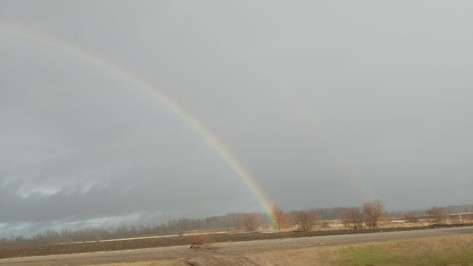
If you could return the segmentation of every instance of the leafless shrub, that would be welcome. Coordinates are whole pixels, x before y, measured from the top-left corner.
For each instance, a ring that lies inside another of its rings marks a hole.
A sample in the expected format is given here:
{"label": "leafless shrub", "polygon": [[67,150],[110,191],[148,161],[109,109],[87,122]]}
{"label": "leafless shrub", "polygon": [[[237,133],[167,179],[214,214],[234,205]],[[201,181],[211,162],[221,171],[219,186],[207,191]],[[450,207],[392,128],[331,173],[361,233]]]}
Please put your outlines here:
{"label": "leafless shrub", "polygon": [[278,206],[274,206],[272,210],[272,216],[277,224],[274,226],[277,226],[277,229],[280,230],[286,228],[290,225],[290,217]]}
{"label": "leafless shrub", "polygon": [[324,221],[323,223],[322,221],[321,227],[324,228],[330,228],[330,223],[326,221]]}
{"label": "leafless shrub", "polygon": [[303,211],[296,211],[292,213],[293,218],[296,225],[297,224],[298,226],[300,231],[302,231],[306,232],[312,230],[313,227],[318,223],[319,219],[318,213],[314,210],[307,210]]}
{"label": "leafless shrub", "polygon": [[379,224],[380,220],[386,217],[386,212],[384,208],[384,206],[382,202],[378,200],[373,201],[365,203],[363,206],[363,212],[365,215],[365,224],[370,228],[377,228],[378,224]]}
{"label": "leafless shrub", "polygon": [[363,227],[363,215],[360,209],[358,208],[351,208],[344,211],[341,217],[341,220],[344,226],[349,229],[355,229],[355,230],[364,228]]}
{"label": "leafless shrub", "polygon": [[258,228],[261,224],[261,216],[255,213],[250,213],[252,214],[245,214],[242,218],[240,222],[240,226],[239,227],[249,232],[257,231]]}
{"label": "leafless shrub", "polygon": [[433,207],[428,210],[427,209],[427,214],[433,217],[434,221],[437,222],[444,222],[448,219],[449,215],[446,209],[441,207]]}
{"label": "leafless shrub", "polygon": [[193,249],[197,249],[204,248],[208,249],[212,248],[212,242],[213,242],[210,236],[206,234],[202,235],[196,235],[191,237],[191,243],[190,248]]}

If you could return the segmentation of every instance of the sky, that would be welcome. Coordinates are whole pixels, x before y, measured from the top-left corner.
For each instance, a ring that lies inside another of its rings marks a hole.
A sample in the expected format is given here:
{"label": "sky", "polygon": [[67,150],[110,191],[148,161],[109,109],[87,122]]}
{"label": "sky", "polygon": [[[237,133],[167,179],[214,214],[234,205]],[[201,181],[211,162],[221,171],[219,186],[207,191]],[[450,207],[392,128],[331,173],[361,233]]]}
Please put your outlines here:
{"label": "sky", "polygon": [[[390,211],[473,203],[473,141],[473,74],[473,22],[471,1],[150,1],[0,1],[0,236],[37,233],[43,230],[159,223],[182,217],[198,218],[235,212],[264,211],[260,199],[288,210],[345,206],[360,206],[367,201],[380,199]],[[234,167],[235,163],[248,174],[246,181]]]}

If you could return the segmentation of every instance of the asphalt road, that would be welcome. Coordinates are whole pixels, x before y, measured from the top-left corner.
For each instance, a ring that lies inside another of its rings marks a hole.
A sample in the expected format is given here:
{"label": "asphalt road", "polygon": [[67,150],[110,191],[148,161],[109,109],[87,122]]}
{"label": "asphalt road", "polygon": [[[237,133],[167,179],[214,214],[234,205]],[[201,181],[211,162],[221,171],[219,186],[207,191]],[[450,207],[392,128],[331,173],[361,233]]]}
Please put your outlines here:
{"label": "asphalt road", "polygon": [[428,237],[447,236],[473,234],[473,226],[465,227],[446,228],[408,231],[387,232],[375,233],[340,235],[310,237],[269,240],[262,240],[241,242],[219,243],[214,244],[215,249],[203,250],[198,251],[190,249],[188,246],[180,246],[105,252],[72,254],[30,257],[4,259],[0,260],[0,265],[80,265],[146,261],[160,261],[184,258],[187,265],[197,265],[188,262],[193,259],[204,259],[208,257],[215,257],[214,254],[231,257],[240,259],[238,265],[255,265],[249,261],[245,261],[245,257],[239,255],[248,252],[262,252],[271,250],[286,249],[295,249],[315,247],[331,246],[381,242],[397,240],[407,240]]}

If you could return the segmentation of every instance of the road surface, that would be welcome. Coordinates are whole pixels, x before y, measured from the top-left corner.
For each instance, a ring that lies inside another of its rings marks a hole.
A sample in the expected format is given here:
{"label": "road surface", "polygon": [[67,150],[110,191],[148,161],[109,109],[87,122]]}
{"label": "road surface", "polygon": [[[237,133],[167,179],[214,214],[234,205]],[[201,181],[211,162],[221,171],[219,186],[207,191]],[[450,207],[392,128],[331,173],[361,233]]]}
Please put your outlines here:
{"label": "road surface", "polygon": [[270,252],[323,247],[402,240],[409,240],[430,237],[440,237],[469,234],[473,236],[473,226],[463,227],[447,228],[407,231],[338,235],[283,239],[222,243],[215,243],[212,249],[193,250],[186,246],[179,246],[118,251],[74,254],[55,255],[4,259],[0,260],[0,265],[83,265],[108,264],[130,262],[154,261],[155,265],[261,265],[265,265],[251,259],[247,254],[256,254],[264,252]]}

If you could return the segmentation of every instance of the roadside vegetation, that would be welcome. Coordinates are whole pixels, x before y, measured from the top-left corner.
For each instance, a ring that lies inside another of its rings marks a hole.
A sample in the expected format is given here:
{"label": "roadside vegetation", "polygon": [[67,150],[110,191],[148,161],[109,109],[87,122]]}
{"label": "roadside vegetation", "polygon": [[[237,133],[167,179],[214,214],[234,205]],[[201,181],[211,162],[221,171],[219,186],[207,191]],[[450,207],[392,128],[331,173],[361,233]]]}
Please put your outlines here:
{"label": "roadside vegetation", "polygon": [[6,239],[0,239],[0,249],[10,246],[24,246],[79,242],[97,242],[105,240],[129,238],[140,238],[166,236],[190,236],[198,234],[219,233],[256,233],[311,232],[334,231],[338,233],[344,230],[352,231],[393,228],[417,228],[435,225],[473,224],[473,205],[438,207],[422,210],[412,210],[404,212],[388,212],[380,200],[367,202],[359,207],[344,207],[290,211],[286,212],[282,207],[274,206],[271,214],[275,223],[268,221],[262,213],[234,213],[200,219],[177,219],[162,224],[149,226],[123,227],[107,229],[95,228],[73,231],[49,231],[30,237],[24,237],[20,236]]}
{"label": "roadside vegetation", "polygon": [[354,246],[342,248],[339,252],[339,259],[336,260],[336,265],[473,265],[473,236],[469,235],[465,236],[441,237],[435,237],[412,241],[397,241],[372,245]]}
{"label": "roadside vegetation", "polygon": [[382,242],[375,244],[361,244],[307,247],[297,248],[262,248],[257,251],[247,250],[238,253],[238,255],[212,252],[186,259],[181,258],[150,261],[141,261],[105,264],[99,264],[105,266],[139,266],[162,265],[265,265],[298,265],[303,266],[326,265],[348,266],[357,265],[363,266],[370,265],[466,265],[473,265],[473,235],[454,235],[446,237],[427,237],[414,240],[401,240]]}

